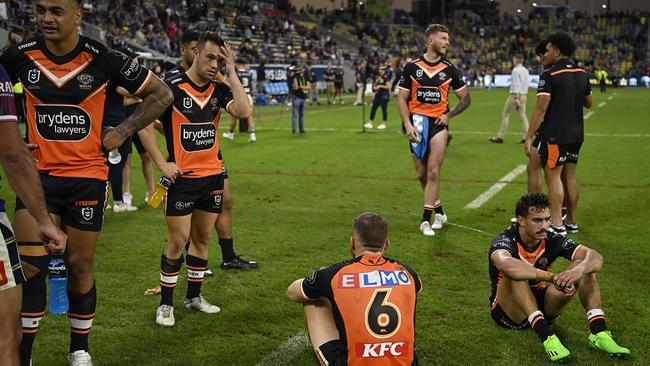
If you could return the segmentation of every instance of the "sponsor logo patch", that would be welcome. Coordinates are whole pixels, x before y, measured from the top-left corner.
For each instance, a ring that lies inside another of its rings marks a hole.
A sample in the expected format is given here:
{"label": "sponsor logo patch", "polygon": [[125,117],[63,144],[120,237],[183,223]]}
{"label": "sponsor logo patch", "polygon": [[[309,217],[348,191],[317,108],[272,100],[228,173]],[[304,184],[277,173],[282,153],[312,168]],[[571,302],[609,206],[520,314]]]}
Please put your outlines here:
{"label": "sponsor logo patch", "polygon": [[209,150],[214,147],[216,140],[216,128],[213,123],[182,123],[180,130],[180,135],[181,145],[185,151],[190,152]]}
{"label": "sponsor logo patch", "polygon": [[408,348],[409,342],[384,342],[380,343],[356,343],[355,346],[356,356],[363,358],[393,357],[406,356],[408,353]]}
{"label": "sponsor logo patch", "polygon": [[143,68],[136,62],[131,60],[131,61],[123,66],[120,72],[126,79],[131,81],[136,80],[141,73]]}
{"label": "sponsor logo patch", "polygon": [[34,105],[36,116],[36,123],[38,132],[44,139],[52,141],[79,141],[84,139],[90,134],[91,126],[91,121],[90,117],[86,111],[78,106],[66,105],[53,105],[41,104],[39,105]]}
{"label": "sponsor logo patch", "polygon": [[411,279],[405,270],[389,271],[378,270],[364,273],[343,273],[339,276],[338,283],[338,288],[358,288],[381,287],[394,286],[411,285]]}
{"label": "sponsor logo patch", "polygon": [[418,102],[422,103],[431,104],[437,104],[441,102],[442,98],[442,94],[440,90],[435,87],[426,87],[428,88],[421,87],[416,90],[416,95]]}

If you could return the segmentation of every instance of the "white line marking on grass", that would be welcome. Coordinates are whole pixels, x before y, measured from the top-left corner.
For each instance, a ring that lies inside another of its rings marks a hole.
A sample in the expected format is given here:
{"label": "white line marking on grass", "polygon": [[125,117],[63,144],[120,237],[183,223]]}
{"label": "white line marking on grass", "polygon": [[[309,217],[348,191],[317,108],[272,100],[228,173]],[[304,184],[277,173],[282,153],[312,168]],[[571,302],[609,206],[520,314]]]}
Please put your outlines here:
{"label": "white line marking on grass", "polygon": [[613,99],[614,96],[612,96],[614,95],[610,96],[606,99],[608,100],[612,101],[610,100]]}
{"label": "white line marking on grass", "polygon": [[590,118],[594,113],[593,111],[589,111],[584,117],[585,120]]}
{"label": "white line marking on grass", "polygon": [[466,209],[475,209],[480,207],[491,198],[495,195],[520,174],[526,170],[526,164],[521,164],[507,174],[491,187],[480,195],[474,200],[465,206]]}
{"label": "white line marking on grass", "polygon": [[446,225],[454,226],[460,228],[475,232],[484,234],[488,235],[492,237],[495,235],[482,230],[466,226],[463,225],[450,222],[447,222]]}
{"label": "white line marking on grass", "polygon": [[257,364],[257,366],[278,366],[285,365],[291,361],[295,356],[306,348],[311,346],[311,343],[305,331],[302,331],[293,336],[283,343],[275,350],[267,355],[264,359]]}
{"label": "white line marking on grass", "polygon": [[606,102],[602,102],[598,104],[599,109],[600,108],[606,105]]}
{"label": "white line marking on grass", "polygon": [[[616,134],[594,133],[585,133],[585,136],[592,137],[605,137],[609,138],[613,137],[634,138],[646,138],[650,137],[650,134]],[[306,127],[307,132],[311,131],[318,132],[360,132],[362,128],[330,128]],[[452,134],[465,135],[494,135],[494,131],[452,131]],[[256,128],[256,130],[271,131],[289,131],[291,127],[265,127],[261,126]],[[377,130],[376,133],[393,133],[397,134],[398,130]],[[521,136],[521,132],[507,132],[506,135],[514,135]]]}

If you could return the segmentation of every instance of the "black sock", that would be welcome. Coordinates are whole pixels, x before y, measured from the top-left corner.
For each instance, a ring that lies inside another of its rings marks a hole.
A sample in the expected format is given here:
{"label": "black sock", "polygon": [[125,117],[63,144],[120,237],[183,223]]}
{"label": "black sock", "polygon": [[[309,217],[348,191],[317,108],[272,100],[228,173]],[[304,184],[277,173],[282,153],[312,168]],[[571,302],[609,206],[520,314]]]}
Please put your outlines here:
{"label": "black sock", "polygon": [[199,296],[204,276],[208,261],[204,259],[190,255],[188,254],[186,258],[186,264],[188,276],[188,284],[186,296],[187,299],[191,299]]}
{"label": "black sock", "polygon": [[543,342],[550,336],[554,334],[543,314],[539,311],[535,311],[534,313],[530,314],[528,318],[532,328],[537,334],[542,342]]}
{"label": "black sock", "polygon": [[71,339],[69,352],[73,352],[81,350],[89,351],[88,338],[90,330],[95,314],[97,294],[95,284],[86,294],[71,293],[68,289],[69,307],[68,314],[71,330],[70,340]]}
{"label": "black sock", "polygon": [[39,268],[39,272],[23,284],[22,289],[23,294],[22,303],[21,315],[23,327],[22,328],[22,338],[20,346],[20,354],[21,364],[27,366],[30,364],[33,344],[39,327],[40,321],[45,314],[46,304],[46,280],[47,262],[48,256],[36,257],[26,256],[22,256],[22,260]]}
{"label": "black sock", "polygon": [[190,242],[191,241],[187,241],[185,246],[184,249],[185,247],[185,252],[187,253],[189,252]]}
{"label": "black sock", "polygon": [[607,330],[606,321],[603,310],[601,309],[593,309],[587,312],[587,318],[589,323],[589,327],[592,334],[596,334]]}
{"label": "black sock", "polygon": [[440,202],[436,203],[438,204],[434,204],[434,210],[436,214],[439,214],[444,215],[444,211]]}
{"label": "black sock", "polygon": [[423,213],[422,218],[422,222],[430,222],[433,210],[433,207],[429,205],[424,205]]}
{"label": "black sock", "polygon": [[219,238],[218,241],[221,248],[223,262],[229,262],[233,260],[236,256],[235,252],[234,251],[233,238],[229,238],[227,239],[223,238]]}
{"label": "black sock", "polygon": [[176,285],[181,266],[184,260],[182,255],[177,259],[169,259],[163,254],[161,257],[160,282],[161,288],[161,298],[160,305],[166,305],[173,306],[173,297],[174,289]]}

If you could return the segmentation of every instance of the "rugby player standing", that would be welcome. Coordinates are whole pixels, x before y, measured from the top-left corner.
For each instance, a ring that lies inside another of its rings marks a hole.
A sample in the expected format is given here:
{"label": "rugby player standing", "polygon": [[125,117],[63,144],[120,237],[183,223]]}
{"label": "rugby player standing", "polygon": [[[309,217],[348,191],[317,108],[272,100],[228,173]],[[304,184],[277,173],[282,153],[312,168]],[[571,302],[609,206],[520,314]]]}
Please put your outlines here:
{"label": "rugby player standing", "polygon": [[[236,69],[237,75],[244,88],[248,98],[251,110],[251,116],[247,119],[249,136],[249,142],[256,142],[255,123],[253,116],[252,109],[254,105],[254,102],[252,94],[252,75],[250,67],[247,63],[240,59],[238,59],[236,63]],[[238,119],[237,117],[231,116],[231,119],[229,131],[223,133],[223,137],[230,140],[234,140],[235,136],[235,129]]]}
{"label": "rugby player standing", "polygon": [[[123,54],[109,49],[101,43],[80,35],[78,29],[83,13],[78,0],[36,0],[34,10],[41,35],[10,47],[0,56],[0,62],[15,81],[21,81],[25,89],[28,141],[38,146],[32,153],[39,171],[48,209],[53,219],[68,235],[66,258],[68,274],[69,319],[71,330],[69,361],[71,365],[91,364],[88,343],[88,336],[95,313],[97,294],[93,273],[95,248],[103,220],[107,189],[106,152],[116,148],[127,138],[150,123],[163,112],[172,101],[173,94],[153,73],[141,67]],[[31,350],[40,320],[44,313],[46,291],[45,282],[48,260],[48,255],[38,234],[37,222],[29,213],[21,199],[17,199],[15,221],[16,238],[22,258],[23,269],[28,279],[23,286],[23,337],[21,345],[21,360],[24,365],[30,364]],[[116,128],[102,131],[107,88],[109,81],[144,100],[135,112]]]}
{"label": "rugby player standing", "polygon": [[[568,228],[574,233],[578,230],[575,220],[575,214],[578,198],[578,190],[575,173],[579,152],[584,140],[584,130],[583,107],[591,108],[592,102],[591,88],[587,73],[568,59],[573,55],[576,47],[570,36],[562,31],[550,35],[547,39],[546,52],[543,58],[545,66],[553,65],[541,74],[538,88],[537,101],[524,146],[527,156],[532,154],[532,141],[537,133],[539,137],[537,148],[539,152],[551,201],[552,222],[549,230],[565,236]],[[566,182],[567,206],[568,214],[566,227],[562,219],[562,206],[564,201],[563,174]],[[564,174],[564,165],[568,165]]]}
{"label": "rugby player standing", "polygon": [[[250,106],[242,85],[235,71],[234,57],[231,49],[215,32],[205,32],[198,38],[192,65],[187,71],[165,80],[174,94],[174,102],[161,117],[170,161],[165,160],[156,144],[150,151],[155,162],[161,167],[175,165],[177,172],[167,176],[173,182],[167,194],[165,213],[169,233],[168,242],[161,258],[160,283],[162,287],[160,304],[156,313],[156,323],[163,326],[175,325],[173,302],[173,293],[184,258],[182,252],[187,242],[191,242],[186,259],[188,271],[188,287],[184,302],[186,308],[208,313],[216,313],[220,311],[218,307],[210,304],[200,295],[201,287],[208,260],[208,246],[212,231],[221,210],[224,181],[222,162],[219,157],[218,126],[222,108],[239,118],[249,118]],[[230,87],[223,82],[214,81],[222,62],[226,68]],[[149,150],[150,146],[148,137],[142,140]]]}
{"label": "rugby player standing", "polygon": [[[471,103],[469,90],[462,78],[462,72],[444,58],[449,47],[449,30],[445,25],[433,24],[425,30],[426,53],[406,64],[399,85],[398,104],[408,140],[412,142],[423,140],[428,146],[423,157],[418,160],[411,146],[412,158],[418,179],[424,192],[424,210],[419,230],[425,235],[430,236],[435,235],[434,229],[441,229],[447,218],[442,206],[439,195],[440,183],[440,173],[447,145],[449,120],[467,109]],[[413,118],[416,114],[418,119],[424,119],[428,126],[428,136],[420,136],[413,124]],[[453,109],[449,110],[448,95],[451,88],[459,99]],[[432,212],[435,212],[434,222],[430,224]]]}

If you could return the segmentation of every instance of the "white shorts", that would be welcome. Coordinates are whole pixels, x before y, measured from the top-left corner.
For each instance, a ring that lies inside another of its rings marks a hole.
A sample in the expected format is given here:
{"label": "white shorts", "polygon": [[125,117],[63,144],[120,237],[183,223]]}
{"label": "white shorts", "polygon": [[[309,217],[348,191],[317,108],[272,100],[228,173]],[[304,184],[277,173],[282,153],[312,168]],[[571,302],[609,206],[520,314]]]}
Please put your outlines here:
{"label": "white shorts", "polygon": [[25,277],[23,273],[17,246],[13,231],[8,218],[5,212],[0,212],[0,291],[12,288],[19,284],[25,282]]}

